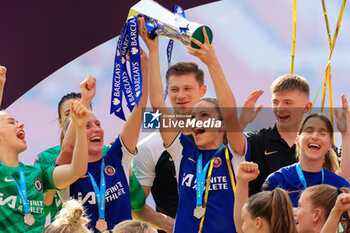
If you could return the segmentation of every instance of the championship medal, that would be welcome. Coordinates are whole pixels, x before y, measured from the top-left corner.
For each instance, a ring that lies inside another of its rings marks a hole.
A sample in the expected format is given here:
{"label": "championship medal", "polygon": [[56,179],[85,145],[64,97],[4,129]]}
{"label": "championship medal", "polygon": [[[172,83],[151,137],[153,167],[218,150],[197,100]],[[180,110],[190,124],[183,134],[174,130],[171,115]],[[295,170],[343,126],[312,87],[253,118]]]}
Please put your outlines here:
{"label": "championship medal", "polygon": [[24,223],[29,226],[31,226],[35,223],[35,219],[33,215],[30,213],[26,213],[24,216]]}
{"label": "championship medal", "polygon": [[24,223],[29,226],[31,226],[35,223],[35,219],[33,215],[30,212],[30,208],[29,210],[27,195],[26,182],[24,172],[20,165],[18,168],[19,169],[20,183],[20,187],[17,183],[14,178],[13,180],[15,183],[19,193],[20,200],[23,205],[25,215],[24,216]]}
{"label": "championship medal", "polygon": [[194,214],[193,212],[194,217],[198,218],[196,219],[201,219],[204,215],[205,214],[204,209],[202,206],[196,206],[195,210],[194,208]]}
{"label": "championship medal", "polygon": [[107,225],[107,221],[106,223],[105,219],[98,219],[97,223],[96,221],[96,225],[95,227],[99,232],[103,232],[107,230],[108,229]]}
{"label": "championship medal", "polygon": [[107,230],[108,228],[107,223],[105,219],[105,213],[104,215],[105,207],[105,200],[106,184],[104,175],[105,165],[104,158],[102,158],[101,167],[100,187],[100,190],[98,187],[93,177],[90,172],[88,172],[90,179],[96,195],[97,205],[99,214],[99,218],[97,222],[96,223],[95,227],[99,232],[103,232]]}

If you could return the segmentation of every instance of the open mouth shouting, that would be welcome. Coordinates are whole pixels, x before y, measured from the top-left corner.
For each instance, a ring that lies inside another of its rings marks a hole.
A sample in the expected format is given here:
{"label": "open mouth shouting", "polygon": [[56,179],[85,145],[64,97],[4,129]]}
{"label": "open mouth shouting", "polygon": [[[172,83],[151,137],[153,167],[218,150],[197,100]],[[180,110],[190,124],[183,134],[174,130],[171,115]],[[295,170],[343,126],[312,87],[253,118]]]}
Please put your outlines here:
{"label": "open mouth shouting", "polygon": [[91,138],[90,137],[90,142],[95,143],[100,143],[101,141],[101,137],[99,136],[95,136]]}
{"label": "open mouth shouting", "polygon": [[290,115],[282,114],[277,114],[279,120],[281,121],[285,121],[289,119]]}
{"label": "open mouth shouting", "polygon": [[201,128],[195,128],[194,131],[195,136],[200,136],[204,134],[205,133],[205,129]]}
{"label": "open mouth shouting", "polygon": [[16,134],[17,138],[18,138],[23,141],[25,142],[25,134],[24,130],[18,130]]}
{"label": "open mouth shouting", "polygon": [[320,145],[315,143],[310,143],[309,142],[308,147],[311,151],[315,151],[314,152],[319,150],[320,149]]}

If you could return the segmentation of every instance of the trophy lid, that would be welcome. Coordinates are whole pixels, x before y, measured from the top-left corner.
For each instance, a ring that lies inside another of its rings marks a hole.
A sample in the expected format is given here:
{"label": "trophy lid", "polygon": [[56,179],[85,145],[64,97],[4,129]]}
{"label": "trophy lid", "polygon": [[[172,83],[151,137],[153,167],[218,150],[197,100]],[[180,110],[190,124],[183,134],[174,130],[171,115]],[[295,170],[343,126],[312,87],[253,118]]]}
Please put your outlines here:
{"label": "trophy lid", "polygon": [[[207,26],[202,26],[197,28],[192,35],[193,38],[201,42],[202,43],[204,43],[204,36],[202,30],[203,27],[205,27],[206,32],[208,36],[210,44],[212,43],[213,38],[213,34],[211,29]],[[191,47],[198,49],[200,47],[193,42],[191,42]]]}

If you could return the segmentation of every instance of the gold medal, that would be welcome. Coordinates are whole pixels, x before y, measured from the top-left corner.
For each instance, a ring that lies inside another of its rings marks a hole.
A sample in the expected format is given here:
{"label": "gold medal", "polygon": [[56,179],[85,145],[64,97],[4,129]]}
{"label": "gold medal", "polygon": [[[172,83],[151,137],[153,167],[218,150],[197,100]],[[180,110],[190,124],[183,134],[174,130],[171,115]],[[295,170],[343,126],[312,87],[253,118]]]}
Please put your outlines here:
{"label": "gold medal", "polygon": [[105,219],[98,219],[97,223],[96,221],[96,225],[95,227],[98,231],[103,232],[107,230],[108,229],[107,225],[107,221],[106,223]]}
{"label": "gold medal", "polygon": [[26,213],[24,216],[24,223],[29,226],[31,226],[35,223],[35,219],[33,215],[30,213]]}
{"label": "gold medal", "polygon": [[198,218],[196,219],[201,219],[204,215],[205,211],[204,213],[204,208],[201,206],[196,206],[195,210],[194,208],[194,214],[193,212],[194,217]]}

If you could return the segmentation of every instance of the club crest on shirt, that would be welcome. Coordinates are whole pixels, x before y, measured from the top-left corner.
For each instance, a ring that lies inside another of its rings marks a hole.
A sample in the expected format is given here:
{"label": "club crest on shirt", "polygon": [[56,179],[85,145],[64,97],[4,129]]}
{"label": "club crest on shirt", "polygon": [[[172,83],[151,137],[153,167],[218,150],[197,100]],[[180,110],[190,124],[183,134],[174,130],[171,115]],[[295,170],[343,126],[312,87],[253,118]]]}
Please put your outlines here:
{"label": "club crest on shirt", "polygon": [[105,168],[104,172],[109,176],[113,176],[115,173],[115,168],[109,165],[108,164]]}
{"label": "club crest on shirt", "polygon": [[262,185],[262,186],[261,190],[264,191],[268,191],[269,190],[269,186],[271,181],[270,180],[266,180]]}
{"label": "club crest on shirt", "polygon": [[35,187],[37,191],[41,192],[43,189],[43,185],[41,180],[37,178],[34,180],[34,187]]}
{"label": "club crest on shirt", "polygon": [[220,157],[216,157],[214,160],[213,165],[214,168],[216,168],[220,167],[222,163],[222,159]]}

